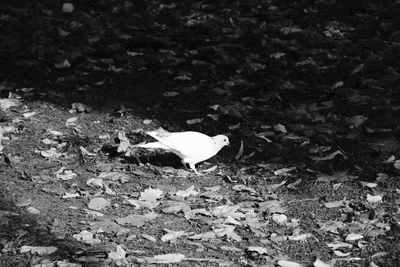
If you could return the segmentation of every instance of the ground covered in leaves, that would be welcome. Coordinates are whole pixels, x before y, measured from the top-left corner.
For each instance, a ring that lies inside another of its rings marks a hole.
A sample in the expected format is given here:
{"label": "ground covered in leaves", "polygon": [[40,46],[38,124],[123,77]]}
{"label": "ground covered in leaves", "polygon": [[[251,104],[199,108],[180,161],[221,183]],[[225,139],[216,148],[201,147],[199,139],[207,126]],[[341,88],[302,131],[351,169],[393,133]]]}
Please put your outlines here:
{"label": "ground covered in leaves", "polygon": [[[21,1],[2,0],[0,9],[0,266],[151,266],[165,263],[171,266],[400,266],[400,135],[400,32],[399,1],[289,1],[267,0],[241,1],[105,1],[75,1],[71,4],[51,0]],[[183,168],[179,159],[173,155],[135,149],[132,145],[150,139],[144,132],[160,127],[171,131],[194,130],[211,135],[227,134],[232,145],[198,167],[204,174],[199,176]]]}

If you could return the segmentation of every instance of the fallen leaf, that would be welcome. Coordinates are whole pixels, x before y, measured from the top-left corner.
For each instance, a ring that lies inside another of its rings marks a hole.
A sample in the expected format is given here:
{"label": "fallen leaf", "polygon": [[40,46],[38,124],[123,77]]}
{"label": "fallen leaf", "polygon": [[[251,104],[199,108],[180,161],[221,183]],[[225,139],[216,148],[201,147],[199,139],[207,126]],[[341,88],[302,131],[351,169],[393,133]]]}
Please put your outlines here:
{"label": "fallen leaf", "polygon": [[161,239],[162,242],[169,242],[173,243],[176,242],[179,237],[185,236],[187,235],[185,231],[174,231],[166,229],[163,229],[168,232],[168,233],[162,236]]}
{"label": "fallen leaf", "polygon": [[57,149],[53,147],[49,148],[51,149],[45,151],[41,151],[40,153],[43,157],[52,159],[56,159],[62,156],[63,154],[57,151]]}
{"label": "fallen leaf", "polygon": [[235,232],[236,227],[232,225],[228,225],[224,224],[213,230],[217,237],[223,237],[225,236],[237,242],[243,241],[242,240],[242,238],[236,233]]}
{"label": "fallen leaf", "polygon": [[57,251],[58,249],[57,247],[51,246],[46,247],[44,246],[22,246],[20,249],[20,253],[23,253],[30,252],[33,254],[37,254],[41,256],[51,254]]}
{"label": "fallen leaf", "polygon": [[287,222],[287,216],[283,214],[280,214],[276,213],[272,215],[272,222],[273,220],[276,224],[281,225],[285,225]]}
{"label": "fallen leaf", "polygon": [[110,180],[115,182],[118,181],[123,184],[129,182],[130,180],[130,176],[124,173],[120,172],[103,172],[98,175],[98,178],[105,180]]}
{"label": "fallen leaf", "polygon": [[23,117],[25,118],[29,118],[35,115],[37,113],[35,112],[26,112],[28,113],[23,113]]}
{"label": "fallen leaf", "polygon": [[122,245],[117,245],[115,251],[110,251],[108,254],[108,258],[114,260],[118,260],[126,258],[126,251],[120,246]]}
{"label": "fallen leaf", "polygon": [[229,124],[228,129],[232,131],[235,130],[239,129],[240,127],[240,122],[234,125],[230,125]]}
{"label": "fallen leaf", "polygon": [[98,244],[102,241],[100,239],[94,238],[94,234],[92,232],[85,230],[78,234],[74,234],[73,237],[74,238],[78,241],[83,243],[90,244]]}
{"label": "fallen leaf", "polygon": [[209,117],[215,121],[219,121],[218,120],[220,116],[220,114],[207,114],[207,117]]}
{"label": "fallen leaf", "polygon": [[337,234],[339,233],[339,230],[345,229],[346,225],[346,224],[340,221],[337,221],[332,220],[321,223],[321,230],[332,233]]}
{"label": "fallen leaf", "polygon": [[323,205],[327,208],[335,208],[343,206],[345,203],[345,201],[343,200],[338,200],[340,201],[335,201],[327,202]]}
{"label": "fallen leaf", "polygon": [[216,170],[218,167],[219,166],[215,165],[211,167],[202,171],[204,173],[210,173]]}
{"label": "fallen leaf", "polygon": [[87,185],[91,187],[103,188],[103,180],[98,178],[92,178],[90,179],[86,182],[86,186]]}
{"label": "fallen leaf", "polygon": [[158,264],[162,263],[165,264],[174,263],[178,263],[184,260],[185,258],[186,257],[182,254],[178,253],[174,254],[169,254],[157,255],[153,257],[146,257],[145,259],[147,263],[153,263]]}
{"label": "fallen leaf", "polygon": [[191,196],[195,196],[199,194],[200,193],[194,190],[194,185],[192,185],[192,186],[185,190],[180,190],[175,193],[176,195],[177,196],[185,198]]}
{"label": "fallen leaf", "polygon": [[357,66],[350,74],[350,75],[354,75],[361,71],[364,67],[364,64],[361,64]]}
{"label": "fallen leaf", "polygon": [[247,250],[252,252],[256,252],[260,254],[261,256],[261,254],[265,254],[268,255],[268,251],[267,248],[263,247],[255,246],[251,246],[247,247]]}
{"label": "fallen leaf", "polygon": [[70,114],[78,112],[78,113],[82,113],[89,112],[93,109],[92,108],[82,103],[72,103],[71,105],[71,109],[69,111]]}
{"label": "fallen leaf", "polygon": [[257,191],[252,188],[248,187],[244,185],[238,184],[240,185],[236,185],[231,188],[235,191],[242,191],[249,192],[253,194],[257,194]]}
{"label": "fallen leaf", "polygon": [[65,170],[63,166],[61,169],[56,172],[56,176],[57,178],[65,181],[70,180],[76,177],[78,175],[71,170]]}
{"label": "fallen leaf", "polygon": [[280,260],[276,263],[280,266],[283,267],[304,267],[303,265],[295,262],[284,260]]}
{"label": "fallen leaf", "polygon": [[314,267],[331,267],[331,265],[324,262],[317,258],[313,264]]}
{"label": "fallen leaf", "polygon": [[286,211],[286,209],[281,206],[282,202],[277,200],[269,200],[271,201],[262,202],[258,203],[260,212],[268,211],[270,214],[279,213],[285,213]]}
{"label": "fallen leaf", "polygon": [[317,162],[322,161],[330,160],[334,158],[338,155],[342,155],[344,159],[348,158],[339,150],[336,150],[336,151],[324,157],[309,157],[313,160]]}
{"label": "fallen leaf", "polygon": [[28,207],[27,210],[27,212],[31,214],[36,215],[40,214],[40,211],[37,209],[33,207]]}
{"label": "fallen leaf", "polygon": [[331,175],[325,174],[318,174],[317,177],[317,182],[324,182],[328,183],[333,182],[338,182],[342,183],[343,182],[350,181],[354,180],[358,178],[358,176],[354,176],[349,174],[346,173],[348,172],[338,172]]}
{"label": "fallen leaf", "polygon": [[221,246],[220,248],[223,250],[227,251],[236,252],[242,252],[243,250],[239,248],[235,247],[227,246]]}
{"label": "fallen leaf", "polygon": [[347,235],[345,239],[345,241],[354,241],[359,240],[363,238],[364,238],[364,236],[360,234],[351,233]]}
{"label": "fallen leaf", "polygon": [[155,237],[147,234],[142,234],[142,237],[152,242],[156,242],[157,240]]}
{"label": "fallen leaf", "polygon": [[74,198],[80,197],[80,194],[78,193],[69,193],[67,192],[63,194],[62,197],[63,199]]}
{"label": "fallen leaf", "polygon": [[163,93],[163,96],[168,97],[174,97],[180,94],[178,93],[180,92],[171,91]]}
{"label": "fallen leaf", "polygon": [[288,240],[295,241],[303,241],[309,238],[313,237],[313,235],[309,233],[304,233],[306,234],[300,234],[296,235],[288,236]]}
{"label": "fallen leaf", "polygon": [[275,176],[276,175],[282,175],[287,173],[297,168],[295,167],[291,167],[289,168],[282,168],[277,170],[273,172]]}
{"label": "fallen leaf", "polygon": [[61,136],[64,134],[62,132],[54,130],[48,129],[47,132],[55,136]]}
{"label": "fallen leaf", "polygon": [[336,250],[333,251],[333,252],[336,256],[341,257],[347,257],[351,255],[351,252],[344,253],[340,251]]}
{"label": "fallen leaf", "polygon": [[[287,35],[293,33],[298,33],[303,31],[302,29],[297,26],[293,25],[291,26],[283,27],[279,30],[285,35]],[[278,263],[279,265],[279,262]]]}
{"label": "fallen leaf", "polygon": [[396,160],[393,165],[396,169],[400,169],[400,160]]}
{"label": "fallen leaf", "polygon": [[158,198],[159,199],[160,199],[163,192],[162,190],[149,188],[147,189],[146,189],[142,192],[141,193],[139,200],[142,201],[152,202],[156,202]]}
{"label": "fallen leaf", "polygon": [[145,54],[138,52],[126,51],[127,55],[134,57],[137,56],[141,56]]}
{"label": "fallen leaf", "polygon": [[382,202],[382,198],[384,198],[380,195],[378,195],[372,196],[374,195],[367,194],[367,201],[370,203],[378,203]]}
{"label": "fallen leaf", "polygon": [[2,111],[6,111],[11,107],[15,106],[19,106],[20,105],[20,101],[16,99],[13,99],[8,98],[4,99],[0,99],[0,108]]}
{"label": "fallen leaf", "polygon": [[107,200],[103,198],[99,197],[91,199],[88,205],[89,210],[90,209],[99,211],[109,206],[110,204],[111,203]]}
{"label": "fallen leaf", "polygon": [[18,198],[15,202],[15,206],[18,207],[23,207],[28,206],[32,203],[32,199],[28,197],[22,197]]}
{"label": "fallen leaf", "polygon": [[153,220],[157,218],[158,214],[157,216],[155,213],[147,213],[149,214],[141,215],[136,215],[132,214],[127,216],[128,217],[120,218],[116,219],[116,222],[121,225],[131,225],[136,227],[140,227]]}
{"label": "fallen leaf", "polygon": [[208,231],[208,232],[201,233],[199,234],[195,234],[187,237],[190,239],[200,240],[204,241],[208,241],[213,240],[217,238],[216,234],[212,231]]}
{"label": "fallen leaf", "polygon": [[334,250],[338,249],[339,248],[345,247],[346,248],[352,248],[353,246],[354,245],[342,242],[338,242],[336,243],[327,243],[327,245],[328,247],[333,249]]}
{"label": "fallen leaf", "polygon": [[202,118],[196,118],[194,119],[190,119],[185,122],[189,125],[197,124],[203,122],[204,119]]}
{"label": "fallen leaf", "polygon": [[71,65],[67,59],[65,59],[65,60],[54,64],[54,67],[59,69],[64,68],[69,68]]}
{"label": "fallen leaf", "polygon": [[357,115],[347,119],[347,121],[346,121],[350,128],[356,128],[363,124],[367,121],[368,117],[367,117],[363,115]]}
{"label": "fallen leaf", "polygon": [[335,90],[336,89],[343,86],[344,84],[344,82],[342,81],[338,81],[340,82],[337,82],[331,86],[331,90]]}
{"label": "fallen leaf", "polygon": [[67,126],[74,126],[77,124],[75,124],[78,120],[78,118],[77,117],[73,117],[68,119],[67,120],[65,124]]}
{"label": "fallen leaf", "polygon": [[287,130],[285,126],[281,124],[278,124],[274,126],[274,130],[277,131],[284,133],[287,133]]}
{"label": "fallen leaf", "polygon": [[241,141],[241,144],[238,152],[236,156],[235,157],[236,160],[238,160],[242,157],[244,149],[243,146],[243,141]]}

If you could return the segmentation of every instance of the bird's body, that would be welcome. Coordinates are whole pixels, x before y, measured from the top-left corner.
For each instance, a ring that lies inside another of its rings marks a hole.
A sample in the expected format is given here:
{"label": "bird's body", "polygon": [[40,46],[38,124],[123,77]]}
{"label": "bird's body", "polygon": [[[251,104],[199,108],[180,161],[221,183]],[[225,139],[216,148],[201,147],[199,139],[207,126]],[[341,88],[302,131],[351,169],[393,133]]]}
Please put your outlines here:
{"label": "bird's body", "polygon": [[195,164],[206,160],[212,157],[218,153],[220,149],[226,145],[229,145],[229,139],[224,135],[219,135],[211,137],[201,133],[192,131],[178,132],[171,133],[160,128],[158,130],[147,132],[146,133],[158,141],[144,144],[139,144],[135,146],[137,147],[149,149],[161,149],[175,154],[181,158],[184,165],[188,163],[191,169],[198,173],[195,168]]}

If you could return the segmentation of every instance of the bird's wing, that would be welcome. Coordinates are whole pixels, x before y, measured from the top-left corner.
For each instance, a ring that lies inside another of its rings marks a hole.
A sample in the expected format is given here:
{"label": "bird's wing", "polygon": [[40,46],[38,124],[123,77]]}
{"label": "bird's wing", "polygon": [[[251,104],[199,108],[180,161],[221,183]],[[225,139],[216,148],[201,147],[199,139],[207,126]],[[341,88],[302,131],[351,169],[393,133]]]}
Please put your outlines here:
{"label": "bird's wing", "polygon": [[162,143],[160,142],[149,142],[151,143],[139,144],[135,145],[135,147],[137,147],[149,149],[157,149],[170,150],[170,148]]}
{"label": "bird's wing", "polygon": [[168,147],[175,153],[182,158],[189,158],[199,162],[207,159],[211,157],[217,153],[216,147],[214,142],[212,138],[206,135],[201,133],[188,131],[189,132],[178,132],[174,133],[153,131],[154,132],[148,132],[148,134],[159,141],[159,142]]}

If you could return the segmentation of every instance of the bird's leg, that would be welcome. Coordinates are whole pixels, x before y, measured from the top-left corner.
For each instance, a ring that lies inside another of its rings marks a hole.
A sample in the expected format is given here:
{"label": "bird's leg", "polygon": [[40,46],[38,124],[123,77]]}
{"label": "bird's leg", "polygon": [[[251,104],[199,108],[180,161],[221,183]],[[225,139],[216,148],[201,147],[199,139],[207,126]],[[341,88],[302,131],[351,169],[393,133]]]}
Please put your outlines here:
{"label": "bird's leg", "polygon": [[189,163],[189,165],[190,169],[191,169],[198,175],[203,175],[201,173],[196,170],[195,165],[194,163]]}
{"label": "bird's leg", "polygon": [[181,162],[183,165],[186,171],[188,169],[186,163],[186,161],[185,163],[183,159]]}

